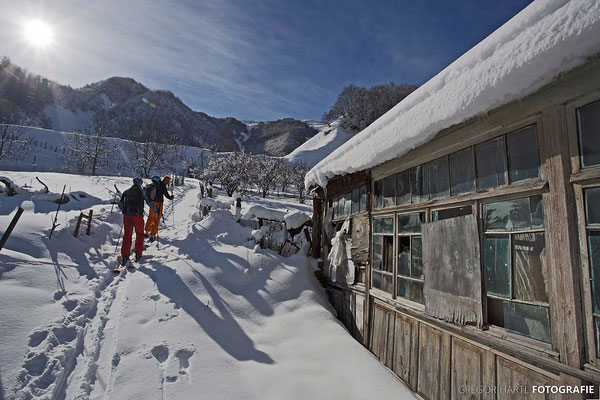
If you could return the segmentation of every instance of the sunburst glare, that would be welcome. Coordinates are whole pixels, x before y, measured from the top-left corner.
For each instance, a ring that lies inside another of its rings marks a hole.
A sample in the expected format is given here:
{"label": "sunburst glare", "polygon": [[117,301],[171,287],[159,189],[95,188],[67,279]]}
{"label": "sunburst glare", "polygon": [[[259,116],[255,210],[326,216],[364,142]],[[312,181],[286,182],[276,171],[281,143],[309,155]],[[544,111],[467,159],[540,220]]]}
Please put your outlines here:
{"label": "sunburst glare", "polygon": [[52,43],[53,39],[53,31],[51,27],[46,23],[42,21],[38,20],[32,20],[25,24],[25,36],[30,43],[35,46],[40,47],[45,47]]}

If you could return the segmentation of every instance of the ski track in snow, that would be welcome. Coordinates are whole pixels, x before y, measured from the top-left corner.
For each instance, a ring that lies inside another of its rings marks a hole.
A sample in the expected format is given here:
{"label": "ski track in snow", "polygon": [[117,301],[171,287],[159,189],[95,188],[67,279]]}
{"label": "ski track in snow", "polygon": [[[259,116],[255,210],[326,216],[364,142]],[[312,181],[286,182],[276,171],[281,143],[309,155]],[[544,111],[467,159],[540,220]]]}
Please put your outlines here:
{"label": "ski track in snow", "polygon": [[[62,399],[66,398],[81,399],[89,399],[95,385],[102,386],[104,394],[102,398],[110,400],[122,355],[118,349],[119,329],[128,301],[127,290],[131,280],[125,278],[133,272],[125,268],[116,276],[111,270],[105,273],[91,298],[75,300],[65,299],[62,303],[67,313],[62,321],[56,321],[46,327],[39,328],[29,335],[29,350],[26,354],[19,377],[18,387],[14,391],[15,399],[43,398]],[[172,230],[174,225],[169,226],[168,221],[176,205],[182,201],[192,187],[187,185],[164,211],[164,220],[163,233]],[[181,349],[174,353],[180,364],[180,373],[184,374],[189,365],[189,359],[196,351],[189,349]],[[155,346],[151,352],[161,366],[166,360],[161,359],[163,352],[161,346]],[[161,367],[161,387],[165,381],[172,382],[177,381],[177,376],[165,376],[165,372]],[[101,380],[105,371],[101,371],[103,365],[111,365],[106,382]],[[146,298],[155,303],[155,317],[158,295]],[[166,321],[177,316],[178,312],[158,320]],[[76,393],[67,395],[67,386],[74,389]],[[105,364],[101,362],[102,357],[109,357],[110,361]],[[162,255],[151,258],[157,260],[168,258]],[[60,294],[55,296],[58,302],[63,298]],[[163,345],[167,355],[169,349]],[[169,246],[163,242],[160,247]]]}
{"label": "ski track in snow", "polygon": [[[6,278],[4,287],[29,290],[34,281],[28,274],[24,282],[11,282],[29,257],[48,269],[44,275],[53,280],[55,266],[58,289],[52,298],[53,282],[45,287],[44,297],[54,309],[50,317],[29,326],[20,337],[29,337],[11,366],[13,371],[21,369],[19,376],[14,378],[5,396],[0,391],[0,399],[79,399],[107,400],[136,398],[170,400],[193,398],[240,398],[269,399],[338,398],[340,386],[346,389],[344,398],[366,398],[377,392],[376,398],[412,398],[412,394],[373,357],[352,338],[331,313],[331,309],[313,274],[309,259],[301,255],[283,258],[271,250],[256,249],[250,241],[251,228],[237,223],[229,211],[215,210],[203,221],[198,218],[197,186],[191,183],[176,189],[175,201],[166,203],[159,244],[151,244],[137,270],[123,269],[119,275],[113,273],[120,216],[108,213],[105,200],[94,200],[96,223],[93,236],[73,240],[71,213],[56,238],[63,243],[54,250],[46,240],[37,243],[39,250],[27,252],[11,250]],[[302,207],[270,199],[270,207],[298,209]],[[25,221],[47,216],[45,209],[37,217],[31,210]],[[348,371],[357,371],[350,377],[336,365],[346,365]],[[361,367],[368,371],[369,379],[362,380]],[[248,199],[244,206],[265,202]],[[49,249],[52,263],[44,253]]]}

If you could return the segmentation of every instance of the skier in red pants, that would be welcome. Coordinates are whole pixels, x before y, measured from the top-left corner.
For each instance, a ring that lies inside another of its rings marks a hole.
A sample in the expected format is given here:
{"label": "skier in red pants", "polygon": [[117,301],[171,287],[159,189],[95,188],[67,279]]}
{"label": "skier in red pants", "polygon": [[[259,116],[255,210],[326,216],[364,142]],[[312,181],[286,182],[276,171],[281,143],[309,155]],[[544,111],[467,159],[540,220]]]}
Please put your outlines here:
{"label": "skier in red pants", "polygon": [[132,235],[135,227],[136,237],[134,250],[136,255],[134,260],[139,261],[142,255],[144,248],[144,222],[143,218],[144,208],[144,201],[157,212],[156,207],[151,203],[142,187],[143,180],[139,177],[133,178],[133,186],[125,191],[123,193],[119,202],[119,207],[123,214],[124,233],[121,251],[122,259],[121,265],[125,266],[129,259],[132,241]]}

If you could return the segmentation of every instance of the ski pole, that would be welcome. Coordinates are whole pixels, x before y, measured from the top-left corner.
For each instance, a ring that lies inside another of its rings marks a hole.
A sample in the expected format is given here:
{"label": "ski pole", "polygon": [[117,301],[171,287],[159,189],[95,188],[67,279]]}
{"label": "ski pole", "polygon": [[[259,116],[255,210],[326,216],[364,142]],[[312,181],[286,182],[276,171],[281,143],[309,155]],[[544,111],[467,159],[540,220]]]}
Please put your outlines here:
{"label": "ski pole", "polygon": [[120,230],[117,242],[114,253],[116,253],[118,249],[119,242],[121,237],[123,226],[123,222],[122,220]]}

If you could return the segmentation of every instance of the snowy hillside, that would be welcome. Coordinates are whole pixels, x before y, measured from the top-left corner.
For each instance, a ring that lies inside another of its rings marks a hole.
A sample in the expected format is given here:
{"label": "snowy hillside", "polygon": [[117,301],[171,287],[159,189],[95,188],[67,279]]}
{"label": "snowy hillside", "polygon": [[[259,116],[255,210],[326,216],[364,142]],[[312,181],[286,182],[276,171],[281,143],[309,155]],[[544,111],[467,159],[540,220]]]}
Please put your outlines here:
{"label": "snowy hillside", "polygon": [[[386,368],[350,336],[333,314],[324,292],[313,274],[317,262],[299,253],[286,259],[273,251],[256,248],[249,228],[238,224],[229,210],[216,210],[202,220],[198,215],[197,183],[189,179],[187,186],[175,188],[175,201],[165,203],[165,217],[159,233],[160,248],[153,243],[136,269],[114,274],[121,216],[110,212],[113,184],[125,190],[130,179],[56,174],[0,171],[19,186],[31,185],[12,198],[0,193],[0,226],[7,226],[19,205],[26,209],[0,256],[0,394],[0,398],[131,399],[317,399],[414,398],[411,392]],[[60,225],[51,240],[47,236],[57,205],[50,200],[57,198],[64,182],[77,189],[72,200],[61,207],[58,219]],[[76,216],[91,209],[95,212],[91,235],[72,236]],[[244,210],[258,204],[285,210],[310,211],[308,206],[269,198],[266,202],[244,200]],[[35,175],[47,182],[52,194],[41,193]]]}
{"label": "snowy hillside", "polygon": [[292,152],[284,157],[286,159],[294,163],[302,161],[306,161],[310,169],[355,135],[357,131],[345,130],[339,126],[339,121],[335,121],[329,126],[323,124],[319,133],[298,147]]}
{"label": "snowy hillside", "polygon": [[[61,159],[63,147],[70,142],[71,138],[78,134],[31,127],[26,127],[22,134],[24,137],[28,137],[32,142],[32,151],[28,153],[21,159],[16,160],[10,159],[0,159],[0,169],[16,171],[35,171],[76,172]],[[127,161],[129,156],[125,144],[127,140],[116,138],[106,138],[112,151],[111,156],[111,163],[110,167],[99,168],[98,173],[109,175],[122,175],[133,176],[138,173],[130,168]],[[182,162],[196,158],[200,149],[192,146],[182,146],[184,157],[179,159],[179,163],[174,165],[168,170],[157,170],[154,172],[167,174],[180,173],[184,168]]]}

